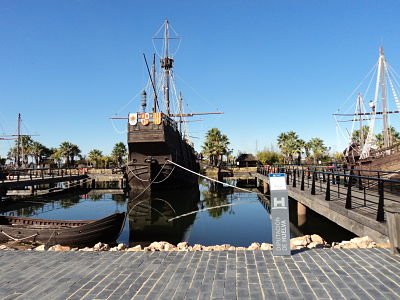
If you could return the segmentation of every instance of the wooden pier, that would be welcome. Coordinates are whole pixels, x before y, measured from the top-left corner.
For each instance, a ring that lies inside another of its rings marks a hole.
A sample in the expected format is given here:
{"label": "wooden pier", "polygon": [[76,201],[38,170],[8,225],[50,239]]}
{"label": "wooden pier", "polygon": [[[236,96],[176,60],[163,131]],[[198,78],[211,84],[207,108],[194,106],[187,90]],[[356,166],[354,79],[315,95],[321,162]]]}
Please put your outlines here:
{"label": "wooden pier", "polygon": [[[37,169],[16,169],[7,171],[0,181],[0,196],[12,195],[15,196],[23,196],[44,195],[48,193],[53,193],[80,186],[88,185],[89,177],[85,168],[39,168]],[[64,186],[57,186],[62,182]]]}
{"label": "wooden pier", "polygon": [[400,180],[396,179],[399,174],[395,172],[369,171],[338,169],[319,167],[290,166],[286,166],[263,168],[258,168],[254,174],[263,184],[264,192],[268,193],[268,174],[277,172],[286,173],[288,191],[290,197],[297,201],[298,216],[304,219],[306,215],[306,208],[311,209],[357,235],[362,236],[367,235],[377,241],[385,241],[389,240],[388,214],[385,210],[385,206],[390,207],[400,205]]}

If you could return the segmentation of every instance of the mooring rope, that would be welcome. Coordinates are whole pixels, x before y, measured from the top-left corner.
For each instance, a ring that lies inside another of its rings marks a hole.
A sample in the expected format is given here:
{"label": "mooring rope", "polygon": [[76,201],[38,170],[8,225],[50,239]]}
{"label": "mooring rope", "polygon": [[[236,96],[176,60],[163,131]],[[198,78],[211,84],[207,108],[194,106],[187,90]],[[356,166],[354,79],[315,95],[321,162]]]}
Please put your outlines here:
{"label": "mooring rope", "polygon": [[1,233],[10,239],[14,241],[20,242],[21,241],[34,237],[38,235],[37,233],[27,237],[21,238],[15,238],[8,234],[2,230]]}
{"label": "mooring rope", "polygon": [[231,187],[245,192],[252,193],[256,193],[256,192],[242,188],[217,180],[206,176],[199,173],[193,171],[174,162],[169,160],[165,160],[179,167],[184,170],[192,173],[200,177],[204,178],[208,180],[222,184],[222,185]]}
{"label": "mooring rope", "polygon": [[[130,174],[131,172],[133,176],[137,179],[143,182],[147,182],[151,180],[149,180],[143,179],[137,176],[132,170],[129,166],[130,165],[127,165],[128,171]],[[154,180],[152,183],[158,184],[163,182],[167,180],[171,175],[175,169],[175,166],[174,166],[170,173],[164,178],[162,180],[155,182]],[[165,167],[165,164],[164,165]]]}

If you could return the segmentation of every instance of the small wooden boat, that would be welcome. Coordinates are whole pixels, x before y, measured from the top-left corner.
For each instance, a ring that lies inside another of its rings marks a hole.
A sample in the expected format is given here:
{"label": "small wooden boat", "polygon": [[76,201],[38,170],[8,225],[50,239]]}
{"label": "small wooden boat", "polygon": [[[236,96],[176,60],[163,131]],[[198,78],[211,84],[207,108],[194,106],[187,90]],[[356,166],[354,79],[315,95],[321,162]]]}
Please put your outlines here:
{"label": "small wooden boat", "polygon": [[58,220],[36,219],[20,217],[0,216],[0,242],[16,241],[31,242],[37,242],[45,244],[49,246],[59,244],[74,247],[92,246],[98,242],[102,242],[106,243],[115,242],[121,231],[124,223],[125,213],[117,213],[98,220]]}

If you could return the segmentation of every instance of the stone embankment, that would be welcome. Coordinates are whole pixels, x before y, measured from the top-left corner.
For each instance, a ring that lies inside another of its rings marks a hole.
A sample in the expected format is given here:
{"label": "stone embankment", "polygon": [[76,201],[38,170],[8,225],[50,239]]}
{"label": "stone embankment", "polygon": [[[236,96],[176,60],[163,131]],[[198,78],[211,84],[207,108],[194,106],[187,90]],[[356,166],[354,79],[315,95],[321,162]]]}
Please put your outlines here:
{"label": "stone embankment", "polygon": [[[115,247],[111,247],[107,244],[99,242],[94,247],[76,248],[72,248],[68,246],[56,245],[47,248],[45,245],[40,245],[36,247],[25,245],[25,247],[11,243],[0,245],[0,250],[15,250],[19,249],[41,251],[110,251],[145,251],[149,252],[162,251],[218,251],[257,250],[272,250],[272,244],[266,243],[261,243],[254,242],[248,247],[237,247],[227,244],[211,246],[207,246],[196,244],[192,246],[185,242],[178,243],[176,246],[167,242],[162,241],[160,242],[154,242],[145,248],[140,245],[132,247],[128,247],[124,244],[119,244]],[[345,249],[368,248],[388,248],[389,244],[377,244],[367,236],[354,238],[349,241],[345,241],[338,243],[335,242],[331,244],[328,243],[318,235],[314,234],[293,238],[292,238],[290,242],[292,250],[303,250],[317,248]]]}

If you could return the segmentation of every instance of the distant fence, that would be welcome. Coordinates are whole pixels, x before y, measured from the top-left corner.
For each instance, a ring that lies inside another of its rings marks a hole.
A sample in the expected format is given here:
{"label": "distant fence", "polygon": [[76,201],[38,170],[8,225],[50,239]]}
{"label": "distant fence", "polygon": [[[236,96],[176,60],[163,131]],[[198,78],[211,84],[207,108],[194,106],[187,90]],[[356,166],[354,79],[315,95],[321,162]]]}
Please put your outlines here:
{"label": "distant fence", "polygon": [[16,181],[27,180],[40,179],[59,177],[64,177],[80,175],[87,175],[89,169],[85,168],[20,168],[18,169],[5,169],[0,171],[0,179],[2,182],[9,181]]}

